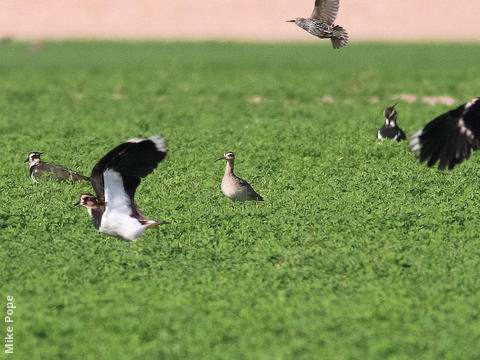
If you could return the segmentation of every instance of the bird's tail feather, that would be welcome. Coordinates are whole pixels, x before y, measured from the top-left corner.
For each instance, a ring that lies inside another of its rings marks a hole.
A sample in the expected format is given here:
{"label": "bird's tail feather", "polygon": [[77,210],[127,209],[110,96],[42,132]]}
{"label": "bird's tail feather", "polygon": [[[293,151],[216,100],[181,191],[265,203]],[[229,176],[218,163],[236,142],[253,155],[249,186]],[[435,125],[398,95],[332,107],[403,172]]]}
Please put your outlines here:
{"label": "bird's tail feather", "polygon": [[90,179],[90,178],[80,174],[74,171],[70,170],[70,173],[72,178],[72,182],[74,183],[78,181],[89,181]]}
{"label": "bird's tail feather", "polygon": [[141,224],[146,227],[149,228],[161,225],[169,224],[169,222],[163,221],[145,220],[140,220]]}
{"label": "bird's tail feather", "polygon": [[347,45],[348,43],[348,34],[345,29],[340,26],[337,25],[333,27],[333,35],[331,39],[332,43],[334,49],[337,49]]}

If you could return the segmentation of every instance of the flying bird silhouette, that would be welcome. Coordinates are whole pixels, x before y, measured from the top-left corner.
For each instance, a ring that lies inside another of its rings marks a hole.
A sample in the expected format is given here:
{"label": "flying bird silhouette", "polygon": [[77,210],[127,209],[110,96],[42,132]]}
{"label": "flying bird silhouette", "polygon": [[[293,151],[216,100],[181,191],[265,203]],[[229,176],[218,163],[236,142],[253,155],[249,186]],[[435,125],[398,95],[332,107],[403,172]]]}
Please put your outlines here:
{"label": "flying bird silhouette", "polygon": [[320,38],[324,38],[331,39],[334,50],[340,48],[348,44],[348,34],[345,29],[338,25],[333,25],[338,12],[339,6],[339,0],[316,0],[314,9],[310,17],[311,18],[298,18],[286,21],[294,23],[311,34]]}
{"label": "flying bird silhouette", "polygon": [[451,169],[470,157],[472,149],[476,150],[480,149],[480,97],[476,97],[469,102],[461,105],[455,109],[441,115],[430,122],[423,128],[413,134],[409,143],[412,152],[417,152],[417,156],[421,162],[427,161],[427,166],[432,167],[439,160],[438,170],[443,170],[446,168]]}

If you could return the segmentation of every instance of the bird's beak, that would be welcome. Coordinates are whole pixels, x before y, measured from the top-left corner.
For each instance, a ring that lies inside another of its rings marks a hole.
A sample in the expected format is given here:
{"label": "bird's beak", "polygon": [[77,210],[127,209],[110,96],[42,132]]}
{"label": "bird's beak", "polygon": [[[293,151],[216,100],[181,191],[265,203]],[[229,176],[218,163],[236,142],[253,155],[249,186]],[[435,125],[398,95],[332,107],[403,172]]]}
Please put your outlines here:
{"label": "bird's beak", "polygon": [[295,22],[295,20],[288,20],[285,22]]}
{"label": "bird's beak", "polygon": [[225,158],[223,155],[222,157],[215,160],[215,162],[220,160],[224,160]]}
{"label": "bird's beak", "polygon": [[24,163],[29,162],[29,161],[28,157],[24,162]]}
{"label": "bird's beak", "polygon": [[72,205],[76,206],[79,206],[80,204],[80,200],[78,201]]}

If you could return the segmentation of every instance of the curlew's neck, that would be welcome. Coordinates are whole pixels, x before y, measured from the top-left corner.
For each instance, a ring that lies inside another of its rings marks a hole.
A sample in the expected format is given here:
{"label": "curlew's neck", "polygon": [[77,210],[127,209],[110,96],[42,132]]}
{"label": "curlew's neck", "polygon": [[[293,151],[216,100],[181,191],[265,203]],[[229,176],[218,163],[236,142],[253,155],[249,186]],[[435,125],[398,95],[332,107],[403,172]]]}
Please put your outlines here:
{"label": "curlew's neck", "polygon": [[227,162],[225,170],[225,176],[231,175],[233,174],[234,164],[234,160],[227,160]]}

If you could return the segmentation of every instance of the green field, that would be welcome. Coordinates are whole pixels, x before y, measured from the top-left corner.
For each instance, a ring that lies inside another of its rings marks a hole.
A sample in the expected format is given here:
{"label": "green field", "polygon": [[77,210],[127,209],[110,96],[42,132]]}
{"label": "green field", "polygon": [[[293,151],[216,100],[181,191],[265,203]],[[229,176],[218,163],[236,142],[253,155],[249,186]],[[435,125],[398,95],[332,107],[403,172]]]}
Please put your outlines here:
{"label": "green field", "polygon": [[[405,143],[381,142],[374,139],[385,107],[393,104],[392,95],[407,93],[423,96],[451,95],[458,105],[480,94],[480,44],[353,44],[334,52],[329,43],[287,44],[61,42],[45,44],[38,53],[29,53],[27,43],[0,43],[0,184],[2,199],[0,210],[0,320],[6,315],[6,296],[14,296],[14,355],[1,354],[0,358],[29,359],[480,359],[480,265],[479,154],[450,172],[439,172],[418,162]],[[48,179],[35,185],[30,179],[24,159],[29,151],[43,151],[43,160],[57,162],[86,174],[109,149],[134,136],[159,134],[166,136],[170,151],[165,161],[140,185],[135,199],[149,218],[170,221],[170,225],[148,231],[133,244],[96,232],[85,209],[72,206],[80,193],[93,191],[88,184],[57,183]],[[250,182],[265,199],[265,203],[248,203],[245,214],[219,191],[225,163],[213,162],[226,151],[236,152],[236,173]],[[428,105],[419,100],[410,104],[398,101],[399,124],[409,135],[453,105]],[[4,338],[7,324],[0,321],[0,335]],[[318,101],[328,95],[334,102]]]}

